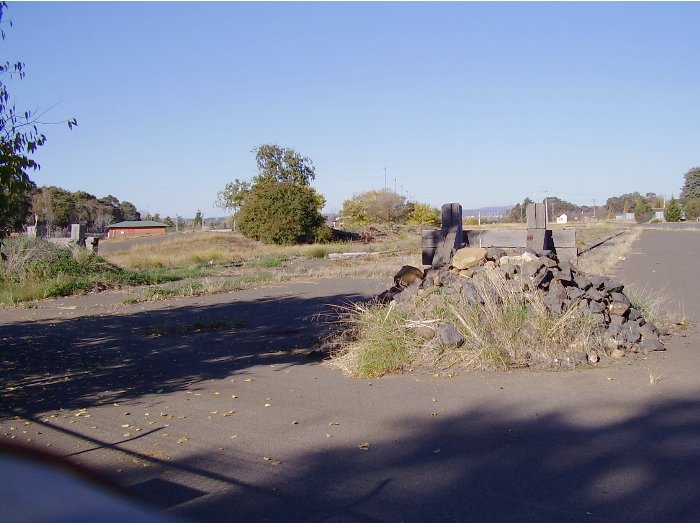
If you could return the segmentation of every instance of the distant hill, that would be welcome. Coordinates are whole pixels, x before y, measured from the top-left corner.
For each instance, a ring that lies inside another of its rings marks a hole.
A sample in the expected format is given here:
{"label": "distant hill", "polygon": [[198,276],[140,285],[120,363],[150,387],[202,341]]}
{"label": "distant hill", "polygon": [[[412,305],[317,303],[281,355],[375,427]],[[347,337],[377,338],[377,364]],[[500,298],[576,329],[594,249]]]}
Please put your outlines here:
{"label": "distant hill", "polygon": [[507,206],[496,206],[484,207],[476,209],[463,209],[462,212],[463,217],[476,216],[480,214],[487,217],[490,216],[502,216],[504,215],[513,208],[512,204]]}

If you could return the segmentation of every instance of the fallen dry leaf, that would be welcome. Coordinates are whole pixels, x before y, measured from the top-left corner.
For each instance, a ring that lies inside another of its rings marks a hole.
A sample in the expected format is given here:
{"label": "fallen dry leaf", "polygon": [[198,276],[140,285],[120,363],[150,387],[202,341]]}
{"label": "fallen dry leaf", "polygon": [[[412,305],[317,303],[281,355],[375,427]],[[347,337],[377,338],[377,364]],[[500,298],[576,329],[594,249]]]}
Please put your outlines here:
{"label": "fallen dry leaf", "polygon": [[366,450],[365,451],[369,449],[371,445],[367,442],[365,442],[357,446],[362,450]]}

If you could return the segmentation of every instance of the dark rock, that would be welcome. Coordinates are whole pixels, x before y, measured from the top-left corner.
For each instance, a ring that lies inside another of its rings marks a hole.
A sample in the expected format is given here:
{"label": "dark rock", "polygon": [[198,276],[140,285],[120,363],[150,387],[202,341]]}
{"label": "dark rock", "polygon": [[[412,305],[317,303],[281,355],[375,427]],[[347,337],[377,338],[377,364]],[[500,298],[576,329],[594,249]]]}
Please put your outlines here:
{"label": "dark rock", "polygon": [[530,278],[534,278],[540,271],[540,270],[544,268],[544,264],[538,259],[524,263],[521,266],[520,272],[525,276]]}
{"label": "dark rock", "polygon": [[630,308],[629,303],[630,302],[626,303],[618,301],[613,301],[609,308],[609,312],[611,316],[624,316]]}
{"label": "dark rock", "polygon": [[567,295],[567,296],[571,301],[575,301],[585,295],[585,292],[578,288],[579,287],[575,287],[571,286],[573,287],[567,287],[566,291]]}
{"label": "dark rock", "polygon": [[627,343],[637,343],[641,339],[641,335],[637,326],[633,322],[628,322],[625,326],[622,331],[624,334],[624,338]]}
{"label": "dark rock", "polygon": [[492,247],[487,249],[486,253],[486,257],[488,260],[497,261],[502,257],[507,255],[506,251],[501,248]]}
{"label": "dark rock", "polygon": [[463,345],[465,340],[461,333],[453,326],[450,324],[441,324],[437,330],[437,335],[442,345],[453,347],[459,347]]}
{"label": "dark rock", "polygon": [[603,289],[609,293],[620,293],[624,289],[624,285],[617,281],[603,276]]}
{"label": "dark rock", "polygon": [[588,308],[591,314],[602,314],[605,310],[606,308],[604,304],[597,301],[595,301],[591,300],[588,304]]}
{"label": "dark rock", "polygon": [[658,339],[660,334],[657,328],[651,323],[648,322],[643,325],[639,327],[639,331],[643,337],[643,338],[648,339]]}
{"label": "dark rock", "polygon": [[619,326],[623,324],[626,320],[623,316],[620,315],[616,315],[611,313],[610,318],[611,322],[610,323],[611,326],[616,325],[614,326]]}
{"label": "dark rock", "polygon": [[625,305],[630,306],[630,300],[623,293],[619,292],[610,292],[610,297],[613,302],[617,302],[627,304]]}
{"label": "dark rock", "polygon": [[596,323],[600,325],[605,325],[606,321],[605,315],[602,313],[591,313],[591,316]]}
{"label": "dark rock", "polygon": [[585,291],[592,287],[592,283],[590,279],[584,274],[579,272],[574,277],[574,282],[577,287]]}
{"label": "dark rock", "polygon": [[632,307],[631,307],[628,312],[627,318],[631,321],[636,321],[641,318],[641,313],[636,309]]}
{"label": "dark rock", "polygon": [[532,277],[532,283],[534,288],[543,287],[541,288],[546,288],[552,276],[551,271],[543,267],[536,275]]}
{"label": "dark rock", "polygon": [[561,267],[558,276],[557,274],[557,279],[567,284],[571,284],[573,281],[573,276],[571,270],[567,268],[568,269],[561,269]]}
{"label": "dark rock", "polygon": [[557,280],[553,280],[549,286],[549,294],[555,296],[561,300],[567,300],[567,291],[565,287]]}
{"label": "dark rock", "polygon": [[640,349],[648,351],[665,351],[666,349],[665,345],[661,341],[657,339],[643,339],[640,344]]}
{"label": "dark rock", "polygon": [[396,287],[394,287],[391,289],[383,292],[375,298],[375,301],[381,304],[386,304],[391,302],[394,298],[394,291],[398,294],[402,291]]}
{"label": "dark rock", "polygon": [[412,280],[410,284],[407,287],[397,294],[394,294],[394,300],[399,303],[410,299],[417,295],[423,281],[416,278],[417,279]]}
{"label": "dark rock", "polygon": [[590,277],[590,281],[594,289],[600,290],[603,289],[604,285],[604,280],[606,279],[602,276],[598,275],[591,275]]}
{"label": "dark rock", "polygon": [[439,283],[437,283],[438,286],[445,287],[449,286],[454,283],[459,283],[458,276],[451,272],[446,268],[444,268],[439,271]]}
{"label": "dark rock", "polygon": [[462,284],[461,294],[463,298],[468,304],[477,305],[482,305],[483,302],[474,283],[467,281]]}
{"label": "dark rock", "polygon": [[543,302],[548,309],[553,313],[557,314],[561,314],[564,309],[564,301],[553,294],[549,294],[543,298]]}
{"label": "dark rock", "polygon": [[546,256],[540,256],[539,259],[546,267],[551,268],[557,267],[558,263],[557,260],[551,257],[544,255]]}
{"label": "dark rock", "polygon": [[575,268],[571,262],[567,260],[561,260],[559,263],[560,270],[565,272],[567,271],[571,273],[572,271],[575,272]]}
{"label": "dark rock", "polygon": [[586,292],[586,296],[590,299],[595,301],[600,302],[604,299],[604,295],[596,289],[594,288],[596,287],[591,287]]}
{"label": "dark rock", "polygon": [[611,322],[612,323],[608,326],[607,331],[611,336],[618,336],[621,332],[621,325],[617,325]]}

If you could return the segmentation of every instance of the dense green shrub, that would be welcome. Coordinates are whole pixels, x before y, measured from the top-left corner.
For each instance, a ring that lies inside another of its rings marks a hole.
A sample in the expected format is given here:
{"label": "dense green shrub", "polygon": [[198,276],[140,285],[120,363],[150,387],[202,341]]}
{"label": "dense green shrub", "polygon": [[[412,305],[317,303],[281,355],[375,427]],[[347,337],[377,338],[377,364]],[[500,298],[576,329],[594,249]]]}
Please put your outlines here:
{"label": "dense green shrub", "polygon": [[635,207],[634,214],[636,223],[645,223],[650,221],[653,215],[653,212],[651,207],[647,202],[640,198],[637,202]]}
{"label": "dense green shrub", "polygon": [[681,206],[676,198],[672,198],[666,207],[664,211],[664,217],[667,222],[676,222],[680,221],[682,212]]}
{"label": "dense green shrub", "polygon": [[695,198],[687,201],[684,207],[685,214],[686,220],[697,220],[700,215],[700,198]]}
{"label": "dense green shrub", "polygon": [[244,204],[237,215],[238,229],[248,237],[268,243],[284,245],[315,242],[318,230],[325,223],[320,211],[323,205],[323,198],[310,186],[273,181],[254,185]]}

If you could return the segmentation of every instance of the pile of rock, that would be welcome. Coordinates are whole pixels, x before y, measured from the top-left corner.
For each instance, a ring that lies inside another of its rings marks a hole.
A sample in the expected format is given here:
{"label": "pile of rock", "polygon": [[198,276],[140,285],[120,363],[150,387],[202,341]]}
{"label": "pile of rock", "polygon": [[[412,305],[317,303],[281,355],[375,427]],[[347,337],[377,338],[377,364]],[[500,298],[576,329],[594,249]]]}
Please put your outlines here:
{"label": "pile of rock", "polygon": [[[585,274],[568,261],[559,261],[554,254],[538,255],[533,251],[523,250],[488,249],[467,247],[455,251],[450,263],[439,269],[429,268],[424,272],[414,267],[404,266],[395,277],[395,286],[378,297],[379,301],[386,303],[393,300],[398,303],[404,302],[432,287],[443,287],[449,292],[459,293],[467,303],[483,304],[483,295],[477,291],[489,288],[481,284],[488,276],[488,271],[496,271],[514,292],[540,292],[544,294],[542,302],[552,314],[561,314],[574,307],[580,308],[597,320],[601,340],[607,354],[613,357],[621,357],[628,353],[665,350],[657,327],[644,319],[640,311],[633,307],[624,292],[623,284],[605,276]],[[449,327],[443,329],[445,341],[454,336],[455,327]],[[593,359],[589,353],[587,360]]]}

